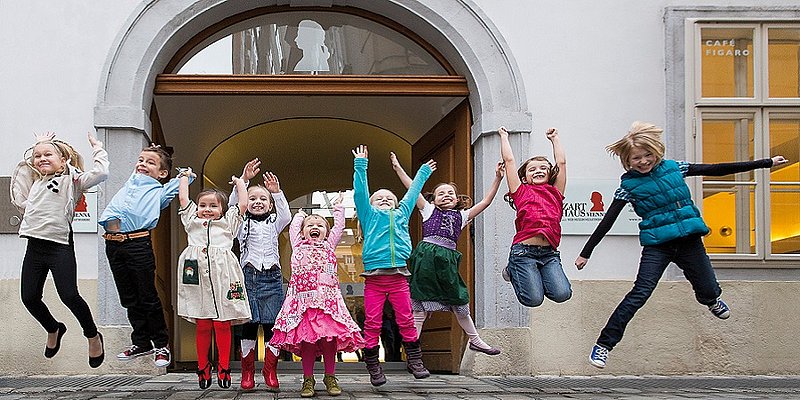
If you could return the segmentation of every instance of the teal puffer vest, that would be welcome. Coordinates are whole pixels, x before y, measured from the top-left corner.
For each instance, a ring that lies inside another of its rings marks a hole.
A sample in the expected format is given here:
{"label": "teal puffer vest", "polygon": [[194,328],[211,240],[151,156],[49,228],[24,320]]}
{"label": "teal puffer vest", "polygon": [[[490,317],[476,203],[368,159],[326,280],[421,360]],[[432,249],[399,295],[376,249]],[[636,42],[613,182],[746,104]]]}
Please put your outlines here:
{"label": "teal puffer vest", "polygon": [[631,170],[621,176],[621,187],[630,194],[630,200],[637,215],[644,219],[639,223],[640,233],[640,242],[643,246],[660,244],[678,238],[694,234],[706,235],[709,231],[691,198],[691,194],[677,163],[673,160],[664,160],[646,174],[642,174],[636,171]]}

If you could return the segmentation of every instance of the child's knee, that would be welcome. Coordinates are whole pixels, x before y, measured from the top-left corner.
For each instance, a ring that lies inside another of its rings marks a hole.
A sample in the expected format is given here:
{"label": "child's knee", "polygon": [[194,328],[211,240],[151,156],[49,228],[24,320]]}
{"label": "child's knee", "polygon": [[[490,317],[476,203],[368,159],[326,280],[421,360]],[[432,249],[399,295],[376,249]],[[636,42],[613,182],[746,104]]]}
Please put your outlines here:
{"label": "child's knee", "polygon": [[544,299],[543,295],[539,296],[533,295],[535,296],[531,296],[524,294],[519,294],[518,292],[517,297],[518,301],[523,305],[527,307],[538,307],[543,303]]}

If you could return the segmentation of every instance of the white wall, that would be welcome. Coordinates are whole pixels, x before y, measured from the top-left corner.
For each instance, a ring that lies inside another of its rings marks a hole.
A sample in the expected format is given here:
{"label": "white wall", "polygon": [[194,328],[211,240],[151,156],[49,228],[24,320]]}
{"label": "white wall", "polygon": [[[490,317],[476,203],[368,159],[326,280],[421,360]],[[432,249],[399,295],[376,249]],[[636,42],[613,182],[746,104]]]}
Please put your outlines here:
{"label": "white wall", "polygon": [[[57,137],[74,145],[85,158],[91,156],[90,147],[86,138],[87,132],[93,132],[93,114],[97,96],[100,74],[113,41],[139,0],[116,0],[112,2],[97,0],[2,0],[0,4],[0,63],[0,133],[2,140],[0,147],[0,159],[6,160],[0,167],[0,175],[9,176],[26,149],[32,145],[34,133],[56,132]],[[0,248],[7,250],[0,264],[0,279],[18,279],[26,242],[11,234],[2,234],[0,238]],[[75,234],[80,279],[97,279],[97,237],[91,234]]]}

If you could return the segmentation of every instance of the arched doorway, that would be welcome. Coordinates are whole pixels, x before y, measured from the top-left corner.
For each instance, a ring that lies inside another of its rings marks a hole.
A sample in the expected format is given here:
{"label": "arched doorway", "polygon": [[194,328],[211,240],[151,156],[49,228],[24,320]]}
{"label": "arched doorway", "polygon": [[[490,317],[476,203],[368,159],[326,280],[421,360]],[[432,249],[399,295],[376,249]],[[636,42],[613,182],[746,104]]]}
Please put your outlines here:
{"label": "arched doorway", "polygon": [[[430,38],[420,40],[428,46],[446,66],[447,75],[402,77],[286,76],[176,76],[169,74],[185,62],[203,41],[215,41],[214,35],[222,29],[263,13],[279,11],[282,7],[265,7],[235,11],[240,6],[220,1],[206,7],[170,10],[171,20],[157,13],[160,4],[142,9],[124,34],[109,59],[107,82],[104,82],[96,115],[97,127],[132,149],[150,137],[175,148],[177,164],[202,164],[211,149],[227,137],[250,127],[277,120],[315,117],[318,123],[328,118],[352,120],[377,126],[394,134],[405,132],[409,165],[434,155],[452,161],[434,180],[454,180],[457,173],[470,182],[461,187],[471,188],[473,150],[485,151],[479,140],[490,124],[493,128],[501,122],[517,131],[528,131],[530,117],[525,109],[524,95],[513,60],[501,51],[495,60],[470,56],[477,54],[459,30],[449,38],[432,34],[427,24],[410,11],[417,6],[425,13],[435,13],[440,3],[419,2],[401,6],[392,1],[370,2],[347,8],[360,15],[369,14],[377,20],[398,26],[414,26],[412,19]],[[375,116],[382,110],[406,110],[404,117],[393,121],[398,127],[428,120],[428,129],[406,130],[402,128],[391,129],[358,117],[344,117],[355,112],[365,115],[369,108]],[[165,217],[162,223],[163,237],[173,239],[160,249],[161,265],[172,266],[172,255],[180,251],[181,236]],[[305,108],[299,111],[281,110],[288,114],[264,120],[264,103],[270,98],[282,106],[300,104]],[[438,370],[457,371],[462,346],[450,340],[449,350],[458,349],[445,357]],[[201,123],[202,129],[176,128],[175,121]],[[451,22],[464,25],[463,33],[469,37],[466,26],[482,18],[471,13],[469,20]],[[162,289],[171,278],[172,268],[162,270]],[[481,39],[498,45],[499,34],[492,32]],[[142,22],[162,22],[162,29],[156,33]],[[291,11],[320,11],[313,8],[289,7]],[[225,112],[219,103],[240,105]],[[347,11],[342,7],[325,7],[325,11]],[[353,172],[349,168],[339,173],[349,178]],[[492,81],[503,75],[507,76],[494,87]],[[404,34],[420,37],[413,31],[404,28]],[[491,74],[485,69],[494,63],[498,64]],[[124,72],[136,69],[133,80]],[[480,325],[483,310],[475,310]],[[444,120],[458,121],[456,129]],[[322,117],[309,111],[326,111]],[[374,181],[394,182],[391,177]],[[330,111],[331,104],[344,109]],[[347,151],[340,157],[349,163]],[[368,12],[380,2],[376,13]],[[476,257],[489,257],[478,250]],[[141,132],[151,136],[142,141]],[[451,23],[436,19],[437,23],[446,25]],[[238,167],[224,174],[234,173],[242,168]],[[462,102],[468,96],[476,101]],[[247,115],[261,118],[249,121]],[[459,7],[466,7],[460,2],[452,2]],[[330,148],[331,155],[341,151]],[[220,129],[225,122],[234,124]],[[133,43],[137,37],[146,41]],[[433,326],[446,330],[444,324]],[[446,63],[452,59],[456,66]]]}

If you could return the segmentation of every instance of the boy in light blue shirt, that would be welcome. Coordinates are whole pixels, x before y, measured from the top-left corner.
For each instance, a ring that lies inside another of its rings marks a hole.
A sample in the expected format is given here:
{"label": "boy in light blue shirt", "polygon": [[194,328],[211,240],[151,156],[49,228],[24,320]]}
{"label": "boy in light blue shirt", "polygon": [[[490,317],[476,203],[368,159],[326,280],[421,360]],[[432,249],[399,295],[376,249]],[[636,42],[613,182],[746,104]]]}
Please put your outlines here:
{"label": "boy in light blue shirt", "polygon": [[172,157],[158,145],[152,145],[141,151],[133,173],[126,183],[113,197],[97,222],[105,229],[106,253],[119,295],[121,304],[126,309],[132,329],[130,347],[117,355],[118,359],[125,361],[145,355],[154,354],[154,362],[157,367],[167,367],[171,361],[171,354],[168,345],[169,338],[162,305],[155,286],[155,260],[149,231],[157,226],[161,210],[167,207],[178,192],[179,180],[175,177],[163,185],[160,181],[167,178],[172,167]]}

